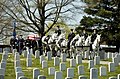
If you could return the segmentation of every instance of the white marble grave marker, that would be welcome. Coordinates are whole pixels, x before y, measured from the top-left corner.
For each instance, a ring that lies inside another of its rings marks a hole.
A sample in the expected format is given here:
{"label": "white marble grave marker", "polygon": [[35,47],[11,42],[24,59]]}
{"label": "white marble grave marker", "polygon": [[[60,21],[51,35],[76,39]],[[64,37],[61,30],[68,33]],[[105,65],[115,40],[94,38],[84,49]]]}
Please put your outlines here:
{"label": "white marble grave marker", "polygon": [[33,79],[39,78],[37,77],[40,75],[40,71],[39,68],[34,68],[33,71]]}
{"label": "white marble grave marker", "polygon": [[94,68],[91,68],[90,71],[90,79],[98,79],[98,69]]}
{"label": "white marble grave marker", "polygon": [[67,77],[73,78],[74,76],[74,68],[67,68]]}
{"label": "white marble grave marker", "polygon": [[78,64],[82,64],[82,56],[81,55],[77,55],[76,58],[76,63]]}
{"label": "white marble grave marker", "polygon": [[43,60],[42,63],[42,69],[45,68],[47,68],[47,61]]}
{"label": "white marble grave marker", "polygon": [[62,72],[60,71],[56,71],[55,74],[55,78],[53,79],[62,79]]}
{"label": "white marble grave marker", "polygon": [[61,56],[61,60],[62,62],[66,62],[66,53],[62,53]]}
{"label": "white marble grave marker", "polygon": [[94,61],[93,60],[89,60],[88,65],[88,69],[95,67],[94,66]]}
{"label": "white marble grave marker", "polygon": [[106,66],[101,66],[100,69],[100,76],[106,76],[107,74],[107,70]]}
{"label": "white marble grave marker", "polygon": [[60,69],[60,71],[66,70],[66,64],[64,63],[60,63],[60,67],[59,65]]}
{"label": "white marble grave marker", "polygon": [[85,66],[82,65],[78,66],[78,75],[82,75],[86,72],[84,72],[84,67]]}
{"label": "white marble grave marker", "polygon": [[35,58],[39,58],[40,54],[40,52],[41,51],[37,50],[35,52]]}
{"label": "white marble grave marker", "polygon": [[76,65],[76,59],[70,59],[70,67],[75,67]]}
{"label": "white marble grave marker", "polygon": [[94,63],[94,65],[99,65],[100,63],[100,57],[99,56],[95,56]]}
{"label": "white marble grave marker", "polygon": [[115,64],[113,62],[109,62],[108,67],[109,72],[114,72],[115,70]]}
{"label": "white marble grave marker", "polygon": [[55,73],[55,68],[53,67],[49,67],[48,70],[48,74],[50,75],[54,75]]}
{"label": "white marble grave marker", "polygon": [[54,57],[54,66],[59,66],[60,61],[59,57]]}

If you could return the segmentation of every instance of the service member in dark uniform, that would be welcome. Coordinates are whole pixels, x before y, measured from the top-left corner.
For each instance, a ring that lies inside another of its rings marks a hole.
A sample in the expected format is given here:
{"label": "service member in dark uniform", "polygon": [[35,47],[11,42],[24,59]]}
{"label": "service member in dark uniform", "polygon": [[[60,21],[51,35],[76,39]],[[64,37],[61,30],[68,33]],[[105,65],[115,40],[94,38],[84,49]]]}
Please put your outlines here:
{"label": "service member in dark uniform", "polygon": [[59,26],[57,26],[57,30],[56,31],[58,37],[61,33],[61,30]]}
{"label": "service member in dark uniform", "polygon": [[[31,40],[31,47],[33,50],[33,55],[35,55],[35,51],[37,50],[37,42],[36,41],[38,40],[33,39],[35,40]],[[34,36],[34,38],[35,38],[35,37]]]}
{"label": "service member in dark uniform", "polygon": [[18,48],[16,48],[17,44],[17,39],[14,37],[13,36],[10,40],[10,42],[11,50],[16,49]]}
{"label": "service member in dark uniform", "polygon": [[32,43],[31,41],[28,36],[27,39],[25,41],[25,46],[29,48],[30,50]]}
{"label": "service member in dark uniform", "polygon": [[21,34],[18,39],[18,42],[19,52],[20,56],[25,45],[25,42]]}
{"label": "service member in dark uniform", "polygon": [[73,29],[71,29],[71,31],[68,35],[68,43],[67,46],[69,50],[70,48],[70,43],[75,36],[75,32],[74,34]]}
{"label": "service member in dark uniform", "polygon": [[97,36],[97,33],[95,29],[94,32],[92,34],[91,39],[90,50],[91,51],[93,51],[92,46],[93,43]]}
{"label": "service member in dark uniform", "polygon": [[87,40],[85,39],[89,36],[88,35],[85,30],[86,29],[84,29],[81,34],[81,36],[84,36],[85,40]]}

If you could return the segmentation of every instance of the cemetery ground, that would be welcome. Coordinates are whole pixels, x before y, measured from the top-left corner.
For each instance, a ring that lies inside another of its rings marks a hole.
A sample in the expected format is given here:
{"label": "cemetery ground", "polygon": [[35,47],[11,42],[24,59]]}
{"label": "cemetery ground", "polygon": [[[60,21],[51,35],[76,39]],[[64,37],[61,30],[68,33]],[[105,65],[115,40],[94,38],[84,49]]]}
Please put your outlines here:
{"label": "cemetery ground", "polygon": [[[46,68],[42,68],[42,64],[41,66],[39,57],[37,60],[32,54],[32,65],[31,67],[27,67],[26,64],[26,59],[27,58],[23,57],[23,55],[20,55],[20,65],[22,69],[22,72],[25,74],[23,75],[29,79],[33,79],[33,69],[35,68],[39,68],[40,72],[40,75],[42,75],[46,76],[46,79],[54,79],[54,78],[53,74],[51,77],[48,73],[48,68],[51,67],[55,67],[55,71],[60,71],[59,66],[54,66],[54,61],[53,57],[52,60],[48,61],[47,61],[48,67]],[[99,79],[109,79],[109,77],[113,76],[117,77],[118,74],[120,74],[120,65],[116,67],[115,66],[115,71],[113,72],[108,72],[108,64],[105,64],[105,62],[111,62],[112,60],[113,59],[108,59],[110,60],[106,60],[102,62],[104,63],[97,65],[96,64],[94,68],[97,68],[98,70]],[[8,54],[8,55],[6,67],[4,79],[14,79],[16,78],[14,66],[14,55],[11,53]],[[71,67],[74,68],[74,78],[72,79],[79,79],[78,77],[81,75],[78,75],[78,67],[79,65],[83,65],[84,67],[84,71],[85,71],[84,75],[88,78],[86,79],[90,79],[90,69],[88,69],[88,60],[82,60],[82,64],[80,64],[78,65],[77,63],[75,67]],[[66,70],[64,71],[62,71],[62,75],[63,75],[62,79],[66,79],[64,78],[67,77],[67,68],[70,68],[70,61],[68,58],[66,62],[64,62],[66,65]],[[100,73],[99,71],[100,69],[99,68],[102,66],[106,66],[107,70],[107,75],[105,76],[100,76],[99,73]],[[0,62],[2,58],[2,52],[0,55]],[[48,60],[46,58],[44,59]]]}

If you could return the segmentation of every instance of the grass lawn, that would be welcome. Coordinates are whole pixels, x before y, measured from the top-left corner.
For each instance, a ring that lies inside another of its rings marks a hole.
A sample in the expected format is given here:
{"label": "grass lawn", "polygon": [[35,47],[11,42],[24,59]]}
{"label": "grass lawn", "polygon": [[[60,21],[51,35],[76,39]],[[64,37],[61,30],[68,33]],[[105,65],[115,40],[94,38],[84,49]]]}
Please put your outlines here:
{"label": "grass lawn", "polygon": [[[24,58],[21,54],[20,59],[20,63],[22,68],[22,72],[23,71],[25,76],[29,79],[33,79],[33,73],[32,73],[34,68],[39,68],[40,69],[40,73],[41,75],[45,75],[47,78],[48,79],[54,79],[54,76],[49,76],[48,73],[48,68],[46,68],[42,69],[42,67],[40,63],[39,59],[35,59],[33,55],[32,58],[32,62],[33,60],[32,65],[32,67],[26,67],[26,58]],[[6,70],[5,75],[5,79],[12,79],[10,78],[15,79],[15,75],[14,64],[14,59],[12,54],[9,54],[8,56]],[[117,68],[116,66],[116,71],[114,72],[107,72],[107,76],[101,77],[99,75],[99,79],[107,79],[112,76],[117,76],[117,74],[120,74],[120,66],[118,66]],[[79,65],[84,65],[85,75],[86,76],[88,77],[88,79],[89,79],[89,76],[90,75],[88,67],[88,63],[84,63]],[[54,66],[53,59],[51,61],[47,61],[48,63],[48,67],[55,67],[56,71],[59,71],[59,66]],[[74,72],[74,78],[72,79],[78,79],[79,75],[77,73],[77,68],[78,64],[75,68],[74,66],[75,71],[74,69],[75,74]],[[65,78],[67,75],[67,69],[64,71],[62,71],[63,77],[63,79],[65,79]],[[98,65],[94,67],[99,69],[100,66],[106,66],[108,71],[108,65]],[[67,67],[70,67],[69,61],[68,61],[66,62],[65,62]],[[0,54],[0,61],[2,57],[2,54]]]}

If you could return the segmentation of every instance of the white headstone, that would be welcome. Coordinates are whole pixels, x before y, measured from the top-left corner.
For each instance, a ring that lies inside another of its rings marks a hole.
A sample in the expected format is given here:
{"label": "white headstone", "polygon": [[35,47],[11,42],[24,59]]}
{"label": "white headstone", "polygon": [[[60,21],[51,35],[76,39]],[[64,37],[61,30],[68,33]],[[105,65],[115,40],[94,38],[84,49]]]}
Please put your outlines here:
{"label": "white headstone", "polygon": [[55,78],[53,79],[62,79],[62,72],[60,71],[56,71],[55,74]]}
{"label": "white headstone", "polygon": [[42,75],[40,75],[39,74],[38,79],[46,79],[46,76]]}
{"label": "white headstone", "polygon": [[1,62],[0,64],[0,68],[2,68],[6,69],[6,62]]}
{"label": "white headstone", "polygon": [[4,79],[4,75],[0,74],[0,79]]}
{"label": "white headstone", "polygon": [[59,57],[54,57],[54,66],[59,66],[60,61]]}
{"label": "white headstone", "polygon": [[15,59],[13,60],[20,60],[20,56],[19,53],[15,53]]}
{"label": "white headstone", "polygon": [[33,52],[33,48],[30,49],[30,53],[32,56]]}
{"label": "white headstone", "polygon": [[118,54],[116,55],[118,62],[120,62],[120,55]]}
{"label": "white headstone", "polygon": [[46,59],[45,58],[42,54],[40,57],[40,64],[42,64],[42,61]]}
{"label": "white headstone", "polygon": [[116,55],[116,53],[112,53],[112,57],[113,59]]}
{"label": "white headstone", "polygon": [[108,52],[108,58],[112,58],[112,53],[110,52]]}
{"label": "white headstone", "polygon": [[39,68],[34,68],[33,71],[33,79],[37,79],[40,74],[40,72]]}
{"label": "white headstone", "polygon": [[23,53],[23,57],[27,58],[27,50],[25,50],[21,53]]}
{"label": "white headstone", "polygon": [[107,57],[107,53],[105,53],[105,56],[104,58],[106,61]]}
{"label": "white headstone", "polygon": [[28,54],[32,53],[30,52],[30,48],[28,47],[26,47],[27,53]]}
{"label": "white headstone", "polygon": [[27,63],[27,67],[31,67],[32,65],[32,59],[31,58],[27,58],[26,62],[27,61],[26,65]]}
{"label": "white headstone", "polygon": [[15,62],[14,60],[14,66],[16,67],[20,67],[20,60],[16,60]]}
{"label": "white headstone", "polygon": [[99,53],[100,59],[105,59],[105,54],[106,54],[104,50],[102,50],[97,53]]}
{"label": "white headstone", "polygon": [[5,69],[4,68],[0,68],[0,75],[3,75],[4,77],[5,73]]}
{"label": "white headstone", "polygon": [[118,60],[118,59],[119,58],[116,57],[112,58],[112,62],[116,65],[114,66],[118,66],[119,65]]}
{"label": "white headstone", "polygon": [[61,60],[62,62],[66,62],[66,53],[62,53],[61,56]]}
{"label": "white headstone", "polygon": [[85,51],[85,57],[83,57],[88,59],[89,57],[89,51]]}
{"label": "white headstone", "polygon": [[74,68],[67,68],[67,77],[73,78],[74,76]]}
{"label": "white headstone", "polygon": [[80,66],[78,66],[78,75],[83,75],[85,73],[84,70],[84,66],[82,65]]}
{"label": "white headstone", "polygon": [[12,52],[14,56],[17,51],[17,49],[13,49]]}
{"label": "white headstone", "polygon": [[101,66],[100,69],[100,76],[106,76],[107,74],[107,70],[106,66]]}
{"label": "white headstone", "polygon": [[75,67],[76,65],[76,59],[70,59],[70,67]]}
{"label": "white headstone", "polygon": [[42,63],[42,69],[45,68],[47,68],[47,61],[43,60]]}
{"label": "white headstone", "polygon": [[35,58],[39,58],[40,54],[40,52],[41,51],[37,50],[35,52]]}
{"label": "white headstone", "polygon": [[80,78],[78,79],[87,79],[87,77],[83,75],[78,77]]}
{"label": "white headstone", "polygon": [[93,60],[89,60],[88,65],[88,67],[89,69],[94,67],[94,61]]}
{"label": "white headstone", "polygon": [[50,60],[52,60],[52,54],[49,50],[47,53],[47,58],[48,62]]}
{"label": "white headstone", "polygon": [[90,79],[98,79],[98,69],[94,68],[91,68],[90,71]]}
{"label": "white headstone", "polygon": [[3,59],[7,60],[8,56],[9,55],[3,54],[2,56],[2,60]]}
{"label": "white headstone", "polygon": [[76,63],[78,64],[82,64],[82,56],[81,55],[77,55],[76,58]]}
{"label": "white headstone", "polygon": [[115,70],[115,64],[113,62],[109,62],[108,67],[109,72],[114,72]]}
{"label": "white headstone", "polygon": [[54,75],[55,73],[55,67],[51,67],[49,68],[48,69],[48,74],[50,75]]}
{"label": "white headstone", "polygon": [[31,54],[27,54],[27,57],[28,59],[31,58]]}
{"label": "white headstone", "polygon": [[60,69],[60,71],[66,70],[66,64],[64,63],[60,63],[60,67],[59,65]]}
{"label": "white headstone", "polygon": [[2,59],[1,62],[5,62],[6,64],[6,60],[4,59]]}
{"label": "white headstone", "polygon": [[94,65],[99,65],[100,63],[100,57],[99,56],[95,56],[94,63]]}

